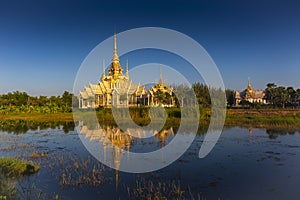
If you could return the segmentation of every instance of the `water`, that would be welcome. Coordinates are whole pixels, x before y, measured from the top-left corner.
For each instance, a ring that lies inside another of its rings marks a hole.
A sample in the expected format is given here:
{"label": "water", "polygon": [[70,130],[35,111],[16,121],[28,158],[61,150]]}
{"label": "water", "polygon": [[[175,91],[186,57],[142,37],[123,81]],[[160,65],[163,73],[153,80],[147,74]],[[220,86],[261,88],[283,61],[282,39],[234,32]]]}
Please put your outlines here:
{"label": "water", "polygon": [[[175,185],[179,185],[186,199],[190,199],[191,195],[197,199],[199,195],[205,199],[298,199],[300,194],[299,188],[300,180],[300,132],[292,132],[251,128],[229,127],[225,128],[217,144],[207,157],[199,159],[198,154],[204,135],[200,130],[190,148],[177,160],[167,167],[155,172],[140,174],[135,174],[120,172],[103,165],[90,155],[82,143],[79,136],[91,142],[91,137],[77,132],[72,124],[66,124],[60,125],[56,123],[48,126],[35,124],[27,128],[16,126],[15,132],[11,125],[2,126],[0,133],[0,157],[12,156],[33,161],[41,165],[40,171],[33,175],[15,180],[18,190],[19,197],[44,198],[53,198],[57,195],[62,199],[134,199],[134,191],[138,190],[137,183],[153,183],[156,187],[159,183],[166,184],[167,193],[172,193]],[[172,140],[177,129],[169,126],[163,133],[161,132],[154,137],[142,140],[125,137],[124,141],[115,144],[134,152],[144,152],[156,150],[168,144]],[[108,145],[106,156],[121,160],[127,156],[126,152],[116,154]],[[113,135],[118,129],[107,126],[104,133],[111,131]],[[92,142],[98,142],[96,137]]]}

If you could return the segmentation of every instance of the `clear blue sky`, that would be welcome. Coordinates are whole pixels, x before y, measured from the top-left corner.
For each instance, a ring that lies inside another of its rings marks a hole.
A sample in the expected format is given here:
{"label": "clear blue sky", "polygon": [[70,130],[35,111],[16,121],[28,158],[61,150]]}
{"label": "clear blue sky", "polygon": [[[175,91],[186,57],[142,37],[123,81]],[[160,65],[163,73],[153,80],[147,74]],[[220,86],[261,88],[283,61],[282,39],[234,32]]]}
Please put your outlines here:
{"label": "clear blue sky", "polygon": [[115,25],[118,33],[133,28],[150,26],[170,28],[181,32],[193,38],[201,44],[211,56],[217,65],[223,77],[226,88],[241,90],[246,87],[248,77],[250,77],[253,86],[258,89],[264,89],[267,82],[274,82],[279,85],[300,87],[300,2],[296,0],[278,1],[239,0],[215,1],[188,1],[184,0],[160,1],[86,1],[57,0],[29,1],[0,0],[0,93],[18,90],[27,92],[32,95],[59,95],[65,90],[71,91],[76,73],[82,61],[95,46],[112,35]]}

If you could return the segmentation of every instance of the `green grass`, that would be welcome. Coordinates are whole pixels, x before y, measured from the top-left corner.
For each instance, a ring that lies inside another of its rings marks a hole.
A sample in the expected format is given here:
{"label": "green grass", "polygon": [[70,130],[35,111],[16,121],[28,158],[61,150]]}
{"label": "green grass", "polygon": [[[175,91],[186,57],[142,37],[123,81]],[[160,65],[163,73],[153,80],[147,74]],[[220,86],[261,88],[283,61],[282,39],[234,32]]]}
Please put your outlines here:
{"label": "green grass", "polygon": [[0,114],[0,120],[27,120],[44,121],[73,121],[73,114],[71,113],[31,113],[8,113],[6,114]]}
{"label": "green grass", "polygon": [[300,118],[299,114],[297,115],[291,115],[281,116],[277,115],[267,116],[245,115],[240,116],[232,114],[227,114],[225,124],[228,125],[250,126],[257,127],[279,128],[283,127],[288,128],[300,128]]}
{"label": "green grass", "polygon": [[25,175],[29,175],[37,172],[40,168],[39,166],[31,162],[29,162],[22,160],[11,158],[2,158],[4,157],[0,158],[0,173],[4,175],[5,177],[16,178]]}
{"label": "green grass", "polygon": [[[291,127],[300,128],[300,109],[228,109],[227,112],[225,124],[235,126],[271,127]],[[62,121],[69,122],[73,121],[73,113],[54,113],[50,114],[42,113],[26,113],[20,114],[8,113],[5,115],[0,115],[0,121],[14,120],[35,121]],[[130,117],[127,117],[128,121],[132,119],[137,125],[145,125],[149,124],[151,120],[149,114],[149,107],[133,107],[129,109]],[[101,124],[116,124],[111,109],[105,108],[99,108],[96,113],[98,120]],[[181,112],[181,108],[166,108],[167,119],[166,124],[180,124]],[[199,107],[200,115],[200,124],[209,124],[211,112],[209,108]],[[94,117],[95,115],[91,113],[91,110],[80,110],[76,109],[75,121],[82,120],[82,119],[87,120]],[[122,108],[120,114],[123,115]]]}

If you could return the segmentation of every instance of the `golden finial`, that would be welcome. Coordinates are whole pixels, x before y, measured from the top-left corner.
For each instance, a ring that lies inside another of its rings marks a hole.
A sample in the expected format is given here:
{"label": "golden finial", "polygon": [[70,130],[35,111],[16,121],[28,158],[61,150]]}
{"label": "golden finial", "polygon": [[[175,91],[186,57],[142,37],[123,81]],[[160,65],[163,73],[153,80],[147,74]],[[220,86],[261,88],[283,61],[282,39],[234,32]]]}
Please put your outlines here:
{"label": "golden finial", "polygon": [[114,31],[114,48],[113,61],[119,61],[119,58],[117,54],[117,42],[116,35],[116,31]]}
{"label": "golden finial", "polygon": [[126,77],[129,78],[128,65],[128,59],[126,59]]}
{"label": "golden finial", "polygon": [[248,83],[247,88],[250,89],[251,89],[250,78],[248,76]]}
{"label": "golden finial", "polygon": [[117,50],[116,37],[116,32],[114,30],[114,54],[117,54]]}

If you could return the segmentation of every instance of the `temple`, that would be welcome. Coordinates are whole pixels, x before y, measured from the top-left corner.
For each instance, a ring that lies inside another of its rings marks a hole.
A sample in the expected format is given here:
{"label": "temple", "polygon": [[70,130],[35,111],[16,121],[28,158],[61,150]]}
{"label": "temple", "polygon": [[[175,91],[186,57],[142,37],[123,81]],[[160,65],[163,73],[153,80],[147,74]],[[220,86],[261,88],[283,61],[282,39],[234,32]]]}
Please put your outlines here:
{"label": "temple", "polygon": [[81,91],[78,96],[79,104],[79,108],[86,108],[109,107],[118,107],[141,106],[158,106],[171,107],[175,106],[175,101],[173,93],[173,89],[168,87],[167,83],[163,83],[161,69],[160,72],[160,81],[155,85],[148,91],[144,87],[139,84],[134,84],[130,79],[128,68],[128,59],[126,62],[126,71],[124,76],[123,69],[121,66],[119,57],[117,53],[117,41],[116,34],[114,34],[114,47],[112,61],[107,74],[106,73],[105,67],[104,67],[101,80],[96,84],[90,84]]}
{"label": "temple", "polygon": [[262,90],[256,90],[252,87],[250,83],[250,79],[248,79],[248,85],[246,89],[245,90],[241,92],[237,91],[235,93],[235,103],[236,105],[240,105],[241,101],[245,100],[251,103],[256,103],[265,104],[267,103],[265,98],[265,92]]}
{"label": "temple", "polygon": [[149,97],[150,95],[151,99],[150,105],[153,106],[157,106],[161,105],[165,107],[171,107],[175,106],[175,99],[173,93],[173,89],[169,87],[167,83],[163,83],[161,67],[160,68],[160,78],[158,83],[156,84],[149,90],[148,95]]}

